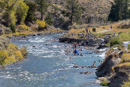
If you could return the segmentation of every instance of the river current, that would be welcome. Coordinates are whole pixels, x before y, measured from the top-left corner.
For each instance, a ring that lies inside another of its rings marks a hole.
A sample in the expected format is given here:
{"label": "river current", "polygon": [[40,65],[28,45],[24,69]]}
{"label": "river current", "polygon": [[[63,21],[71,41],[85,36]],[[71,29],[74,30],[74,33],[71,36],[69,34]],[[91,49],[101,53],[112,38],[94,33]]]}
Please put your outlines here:
{"label": "river current", "polygon": [[[76,68],[72,67],[75,65],[82,66],[91,66],[96,59],[96,61],[100,60],[103,60],[104,54],[105,53],[96,54],[91,52],[93,51],[91,50],[87,50],[82,47],[83,49],[82,54],[83,52],[83,56],[74,56],[73,51],[68,53],[68,55],[67,56],[65,50],[69,48],[70,50],[72,46],[71,44],[59,43],[56,39],[61,35],[55,34],[57,35],[36,36],[29,36],[25,39],[21,40],[12,40],[12,42],[20,47],[27,46],[27,48],[28,54],[26,59],[18,63],[12,64],[8,66],[4,69],[0,69],[0,87],[102,87],[98,84],[94,83],[96,80],[96,76],[95,74],[96,68]],[[87,71],[92,73],[85,74],[81,74],[81,72],[85,72]],[[96,62],[96,66],[100,66],[100,62]],[[87,54],[89,53],[93,53],[91,54]]]}

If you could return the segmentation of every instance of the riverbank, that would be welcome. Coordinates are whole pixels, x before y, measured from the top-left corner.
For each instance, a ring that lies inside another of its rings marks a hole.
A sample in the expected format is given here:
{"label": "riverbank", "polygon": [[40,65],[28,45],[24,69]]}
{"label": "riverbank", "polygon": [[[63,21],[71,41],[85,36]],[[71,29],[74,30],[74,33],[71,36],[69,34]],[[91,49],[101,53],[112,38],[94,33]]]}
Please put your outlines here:
{"label": "riverbank", "polygon": [[[97,79],[96,83],[100,83],[103,86],[116,87],[114,86],[123,87],[128,87],[129,85],[129,66],[129,56],[130,58],[129,52],[130,54],[129,49],[127,51],[126,49],[123,45],[123,42],[126,41],[130,41],[130,29],[124,29],[116,28],[121,25],[120,23],[117,23],[113,24],[104,26],[100,26],[99,28],[94,28],[99,32],[93,32],[92,29],[88,29],[89,32],[86,32],[86,29],[72,29],[68,31],[68,33],[63,36],[59,39],[60,42],[69,43],[79,43],[84,46],[88,45],[89,47],[88,43],[91,43],[91,46],[99,46],[98,48],[100,49],[100,45],[102,42],[103,39],[105,43],[104,47],[110,47],[110,50],[106,52],[104,61],[103,62],[97,69],[96,76],[97,74],[98,80]],[[98,39],[99,43],[99,44],[94,45],[95,41],[97,44],[96,38],[99,38],[100,38],[100,40]],[[113,27],[113,29],[109,29],[112,25]],[[129,46],[124,45],[127,47]],[[100,28],[104,28],[102,29],[100,29]],[[88,40],[91,39],[90,41]],[[103,32],[101,31],[103,30]]]}
{"label": "riverbank", "polygon": [[66,31],[59,29],[51,29],[47,30],[44,30],[39,32],[31,31],[18,32],[9,34],[5,34],[1,36],[6,37],[18,36],[22,36],[23,34],[23,36],[36,35],[42,35],[55,34],[62,33],[66,32]]}
{"label": "riverbank", "polygon": [[129,69],[130,65],[129,63],[130,53],[130,48],[129,50],[127,45],[126,47],[127,47],[127,51],[126,49],[123,45],[115,45],[114,47],[114,44],[106,54],[106,56],[103,62],[97,69],[96,76],[97,74],[98,80],[97,82],[101,82],[100,84],[103,86],[116,87],[114,86],[121,87],[129,87],[129,81],[130,67]]}
{"label": "riverbank", "polygon": [[11,42],[8,38],[0,36],[0,64],[1,68],[12,63],[18,62],[26,58],[27,53],[26,48],[27,47],[17,48],[19,47],[15,45],[11,43]]}
{"label": "riverbank", "polygon": [[[83,87],[94,87],[96,86],[101,87],[99,86],[101,85],[93,83],[96,81],[96,77],[95,73],[96,69],[95,67],[98,67],[100,64],[102,60],[104,54],[103,51],[102,51],[98,53],[94,52],[95,50],[93,49],[95,48],[91,49],[92,47],[88,47],[80,46],[79,50],[80,49],[82,48],[82,51],[78,52],[81,54],[82,52],[83,56],[78,55],[74,55],[73,51],[73,47],[72,44],[62,43],[61,43],[57,41],[59,36],[61,36],[61,34],[53,34],[49,35],[44,35],[28,36],[24,39],[17,39],[17,37],[13,40],[12,38],[12,43],[17,45],[20,47],[27,46],[28,48],[27,47],[28,54],[26,59],[25,59],[21,62],[16,64],[12,64],[5,69],[1,69],[0,72],[0,83],[4,86],[2,87],[7,87],[7,84],[4,84],[7,82],[12,84],[12,86],[14,86],[20,85],[20,86],[21,87],[45,86],[46,87],[50,86],[55,87],[59,86],[59,85],[63,87],[69,87],[73,86],[78,87],[82,86]],[[94,68],[92,66],[95,60],[97,61]],[[67,50],[69,49],[71,50],[67,55]],[[80,77],[81,79],[78,78]],[[25,84],[22,83],[27,83]],[[22,85],[19,84],[24,84]]]}
{"label": "riverbank", "polygon": [[[64,32],[63,30],[57,29],[48,29],[50,30],[45,30],[41,32],[33,32],[27,31],[23,32],[19,32],[8,34],[4,34],[1,36],[0,37],[0,51],[1,55],[0,59],[1,57],[0,63],[1,67],[14,63],[18,62],[26,58],[27,52],[27,48],[25,47],[18,48],[18,46],[13,44],[12,44],[10,40],[14,37],[17,37],[17,39],[25,39],[25,37],[30,36],[43,35],[56,34],[60,33],[60,34]],[[9,46],[4,46],[4,45],[8,45]],[[7,44],[4,44],[5,43]],[[4,47],[6,48],[3,48]]]}

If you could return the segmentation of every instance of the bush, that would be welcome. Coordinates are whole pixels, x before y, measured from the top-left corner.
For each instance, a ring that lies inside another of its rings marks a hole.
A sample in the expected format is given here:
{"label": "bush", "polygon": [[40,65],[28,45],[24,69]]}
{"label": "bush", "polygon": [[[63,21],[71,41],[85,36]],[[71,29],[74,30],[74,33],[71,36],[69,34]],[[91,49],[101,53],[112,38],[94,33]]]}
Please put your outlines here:
{"label": "bush", "polygon": [[104,79],[103,79],[100,85],[103,86],[109,86],[110,82],[110,80],[109,82],[106,78]]}
{"label": "bush", "polygon": [[54,21],[52,15],[49,13],[46,18],[45,20],[48,25],[52,25]]}
{"label": "bush", "polygon": [[4,2],[0,2],[0,13],[6,6],[6,4]]}
{"label": "bush", "polygon": [[15,25],[16,18],[15,14],[15,10],[8,10],[6,11],[5,11],[3,15],[3,19],[5,20],[6,24],[6,26],[10,26],[11,24]]}
{"label": "bush", "polygon": [[130,51],[130,44],[128,44],[128,48]]}
{"label": "bush", "polygon": [[27,54],[27,48],[26,47],[22,47],[20,50],[23,56],[25,57]]}
{"label": "bush", "polygon": [[37,8],[37,4],[36,4],[32,2],[26,2],[27,6],[29,6],[29,8],[26,19],[25,20],[25,21],[32,22],[36,20],[34,14],[35,13]]}
{"label": "bush", "polygon": [[7,56],[3,51],[0,51],[0,65],[3,65],[4,64],[4,60],[8,57]]}
{"label": "bush", "polygon": [[29,29],[30,28],[26,25],[25,24],[21,25],[18,25],[18,30],[21,31],[28,31]]}
{"label": "bush", "polygon": [[13,33],[17,32],[16,31],[16,26],[13,24],[11,24],[10,27]]}
{"label": "bush", "polygon": [[17,15],[18,23],[21,24],[23,24],[27,16],[27,14],[29,7],[26,5],[27,4],[22,1],[24,0],[21,0],[16,3],[18,3],[17,8],[17,13],[16,11]]}
{"label": "bush", "polygon": [[47,25],[45,21],[43,21],[37,20],[36,23],[40,28],[45,28]]}
{"label": "bush", "polygon": [[120,40],[125,41],[130,41],[130,32],[123,32],[125,33],[121,33],[120,36]]}
{"label": "bush", "polygon": [[118,38],[112,38],[110,42],[110,45],[111,47],[115,45],[122,45],[122,41]]}

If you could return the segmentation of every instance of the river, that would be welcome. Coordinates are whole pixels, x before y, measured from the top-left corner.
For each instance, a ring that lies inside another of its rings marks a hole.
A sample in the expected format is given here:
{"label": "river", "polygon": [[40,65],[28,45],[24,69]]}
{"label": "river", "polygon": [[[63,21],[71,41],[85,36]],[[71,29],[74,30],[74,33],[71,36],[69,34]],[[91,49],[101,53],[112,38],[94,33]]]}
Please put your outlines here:
{"label": "river", "polygon": [[[12,64],[8,66],[4,69],[0,69],[0,87],[102,87],[98,84],[93,83],[96,81],[96,76],[95,74],[96,68],[75,68],[73,67],[75,64],[81,66],[91,66],[95,60],[103,60],[104,54],[105,53],[99,54],[94,54],[96,53],[90,54],[86,54],[89,52],[91,52],[91,50],[89,50],[83,49],[82,54],[83,52],[83,56],[74,56],[72,52],[70,52],[67,56],[65,52],[67,46],[68,48],[72,47],[72,45],[70,44],[59,43],[58,41],[54,41],[54,39],[55,39],[61,35],[56,34],[55,35],[37,36],[29,36],[25,39],[27,40],[12,40],[12,42],[20,47],[27,46],[27,48],[28,54],[26,59],[18,63]],[[79,72],[86,72],[84,71],[92,72],[88,74],[82,74]],[[98,66],[101,64],[98,62],[97,61],[96,66]],[[71,60],[70,58],[71,56]]]}

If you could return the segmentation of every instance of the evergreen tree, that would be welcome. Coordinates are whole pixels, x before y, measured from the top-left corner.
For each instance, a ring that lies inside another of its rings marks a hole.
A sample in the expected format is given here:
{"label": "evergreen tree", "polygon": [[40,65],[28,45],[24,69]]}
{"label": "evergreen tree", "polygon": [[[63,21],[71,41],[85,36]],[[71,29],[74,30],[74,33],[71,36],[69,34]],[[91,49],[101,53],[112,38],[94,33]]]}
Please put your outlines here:
{"label": "evergreen tree", "polygon": [[128,9],[129,7],[130,0],[115,0],[113,4],[112,2],[112,6],[111,11],[109,15],[109,21],[116,21],[126,19],[130,17],[130,10]]}
{"label": "evergreen tree", "polygon": [[81,13],[82,7],[79,5],[78,0],[67,0],[67,6],[66,7],[69,12],[68,12],[70,19],[70,24],[73,24],[74,20],[76,22],[79,22],[81,15]]}
{"label": "evergreen tree", "polygon": [[124,17],[122,18],[126,19],[129,18],[130,13],[129,12],[129,8],[128,10],[129,6],[129,1],[127,0],[125,0],[125,4],[124,11]]}
{"label": "evergreen tree", "polygon": [[49,6],[48,1],[49,0],[35,0],[35,1],[38,5],[38,9],[41,13],[41,20],[43,20],[43,16],[47,10],[48,6]]}
{"label": "evergreen tree", "polygon": [[51,13],[48,13],[48,14],[45,20],[47,24],[52,25],[54,21],[52,16]]}
{"label": "evergreen tree", "polygon": [[35,16],[36,15],[34,15],[37,9],[37,4],[33,2],[30,2],[26,1],[27,6],[29,6],[29,8],[26,19],[25,21],[30,22],[36,21]]}

